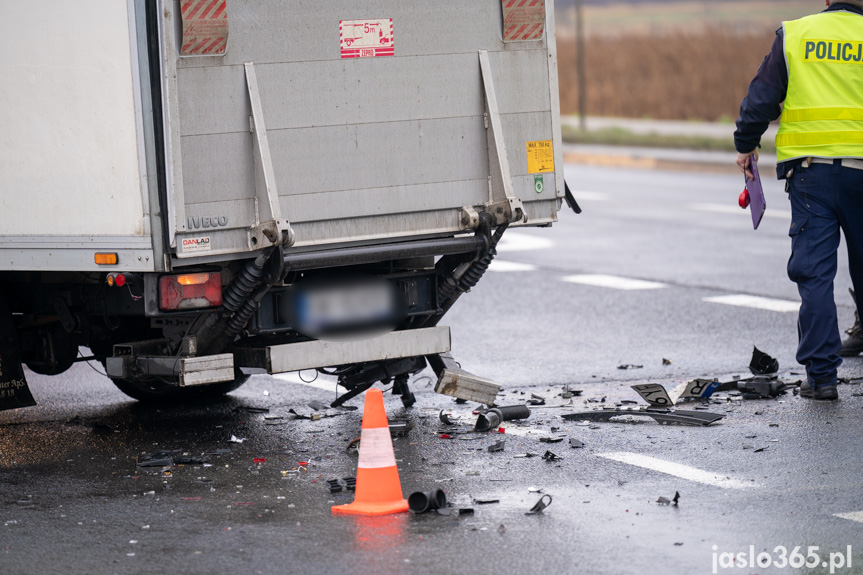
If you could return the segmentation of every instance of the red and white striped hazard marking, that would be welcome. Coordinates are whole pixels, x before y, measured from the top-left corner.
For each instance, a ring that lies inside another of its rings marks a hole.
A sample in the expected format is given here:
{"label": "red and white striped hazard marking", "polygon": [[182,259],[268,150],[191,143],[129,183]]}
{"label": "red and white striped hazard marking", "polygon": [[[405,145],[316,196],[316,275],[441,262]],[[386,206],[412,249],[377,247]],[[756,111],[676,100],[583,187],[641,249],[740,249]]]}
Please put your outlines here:
{"label": "red and white striped hazard marking", "polygon": [[223,55],[226,51],[229,29],[227,7],[227,0],[183,0],[181,4],[181,12],[183,27],[183,37],[180,56],[202,56]]}
{"label": "red and white striped hazard marking", "polygon": [[367,19],[365,20],[356,20],[340,21],[339,29],[340,35],[341,58],[351,58],[395,56],[393,19]]}
{"label": "red and white striped hazard marking", "polygon": [[543,38],[546,18],[545,9],[545,0],[502,0],[504,20],[504,42],[536,40]]}

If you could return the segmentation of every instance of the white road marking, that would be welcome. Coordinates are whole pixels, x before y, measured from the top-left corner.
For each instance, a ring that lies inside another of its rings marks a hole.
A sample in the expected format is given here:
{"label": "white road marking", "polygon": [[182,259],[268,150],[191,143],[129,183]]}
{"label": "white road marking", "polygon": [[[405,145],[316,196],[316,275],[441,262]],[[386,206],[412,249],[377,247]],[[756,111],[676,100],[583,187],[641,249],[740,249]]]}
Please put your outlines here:
{"label": "white road marking", "polygon": [[646,290],[659,289],[667,287],[665,284],[641,280],[625,278],[611,275],[594,274],[590,275],[576,275],[564,277],[563,281],[573,283],[628,291],[637,290]]}
{"label": "white road marking", "polygon": [[554,244],[552,241],[546,238],[517,232],[508,231],[503,236],[498,245],[498,253],[516,252],[521,251],[532,251],[552,248]]}
{"label": "white road marking", "polygon": [[537,268],[533,265],[506,261],[497,259],[493,260],[488,270],[494,272],[524,272],[535,271]]}
{"label": "white road marking", "polygon": [[852,512],[848,513],[836,514],[833,516],[837,517],[857,522],[863,523],[863,511],[859,511],[857,512]]}
{"label": "white road marking", "polygon": [[[327,379],[320,375],[314,381],[308,382],[300,378],[299,374],[295,372],[290,373],[276,374],[273,377],[280,380],[294,384],[297,384],[329,392],[333,393],[337,390],[341,393],[348,391],[344,388],[337,385],[336,381]],[[315,376],[312,370],[309,370],[302,373],[308,379]]]}
{"label": "white road marking", "polygon": [[600,457],[659,472],[695,482],[727,489],[747,489],[760,487],[757,483],[737,480],[722,476],[718,474],[677,463],[667,461],[650,456],[625,452],[618,452],[614,453],[598,454]]}
{"label": "white road marking", "polygon": [[798,312],[800,307],[800,302],[795,302],[786,300],[782,300],[746,295],[731,295],[727,296],[723,296],[703,298],[704,302],[758,309],[783,313],[789,313]]}
{"label": "white road marking", "polygon": [[575,197],[576,201],[594,201],[603,202],[612,200],[608,194],[603,192],[587,191],[572,191],[573,197]]}
{"label": "white road marking", "polygon": [[[703,203],[696,203],[688,205],[690,209],[697,211],[726,214],[740,215],[744,214],[749,216],[748,210],[743,210],[738,206],[721,204]],[[771,218],[791,220],[791,212],[788,210],[779,210],[768,207],[765,211],[764,218]]]}

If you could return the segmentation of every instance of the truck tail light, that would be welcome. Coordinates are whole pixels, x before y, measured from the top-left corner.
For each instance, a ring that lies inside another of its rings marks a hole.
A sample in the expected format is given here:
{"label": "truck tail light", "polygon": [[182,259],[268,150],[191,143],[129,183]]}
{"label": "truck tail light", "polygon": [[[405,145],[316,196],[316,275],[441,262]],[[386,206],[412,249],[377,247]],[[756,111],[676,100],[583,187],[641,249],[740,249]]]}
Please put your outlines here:
{"label": "truck tail light", "polygon": [[173,311],[216,307],[222,305],[222,294],[221,275],[217,272],[164,276],[159,280],[160,309],[163,311]]}

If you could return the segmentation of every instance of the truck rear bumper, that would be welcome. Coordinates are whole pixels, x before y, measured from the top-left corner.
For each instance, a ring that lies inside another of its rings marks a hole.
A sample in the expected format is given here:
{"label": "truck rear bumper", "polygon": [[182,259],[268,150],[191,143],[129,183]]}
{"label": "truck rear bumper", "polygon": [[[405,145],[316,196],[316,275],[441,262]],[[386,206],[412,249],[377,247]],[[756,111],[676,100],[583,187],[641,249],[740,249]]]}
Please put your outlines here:
{"label": "truck rear bumper", "polygon": [[343,365],[437,354],[449,351],[451,347],[451,335],[448,327],[435,327],[392,332],[379,337],[356,341],[314,341],[289,344],[252,349],[235,350],[235,362],[238,367],[263,369],[272,374]]}

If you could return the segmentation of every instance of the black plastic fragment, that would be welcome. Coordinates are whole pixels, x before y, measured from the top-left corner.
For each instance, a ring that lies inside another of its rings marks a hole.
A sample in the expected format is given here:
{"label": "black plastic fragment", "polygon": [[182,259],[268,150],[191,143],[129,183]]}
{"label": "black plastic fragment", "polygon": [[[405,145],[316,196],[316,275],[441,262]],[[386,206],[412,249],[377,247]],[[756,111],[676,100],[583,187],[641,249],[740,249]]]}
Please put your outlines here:
{"label": "black plastic fragment", "polygon": [[505,440],[499,440],[493,444],[488,447],[488,452],[493,453],[500,452],[504,451],[505,445]]}
{"label": "black plastic fragment", "polygon": [[549,450],[547,450],[543,455],[542,457],[545,461],[550,462],[554,462],[564,459],[561,457]]}
{"label": "black plastic fragment", "polygon": [[439,515],[446,516],[451,516],[456,517],[464,515],[474,515],[474,509],[470,508],[444,507],[446,508],[440,508],[436,510]]}
{"label": "black plastic fragment", "polygon": [[174,460],[171,452],[167,451],[163,451],[144,455],[143,455],[138,458],[137,465],[139,467],[169,467],[174,465]]}
{"label": "black plastic fragment", "polygon": [[352,477],[347,477],[343,478],[338,478],[330,480],[327,480],[328,487],[331,493],[338,493],[344,491],[355,491],[356,485],[356,479]]}
{"label": "black plastic fragment", "polygon": [[552,501],[552,497],[548,494],[544,494],[540,499],[526,514],[527,515],[541,514],[547,507],[551,505]]}
{"label": "black plastic fragment", "polygon": [[774,374],[779,371],[779,365],[778,360],[761,351],[757,347],[753,347],[753,355],[750,363],[749,368],[753,375],[765,375]]}
{"label": "black plastic fragment", "polygon": [[583,442],[576,438],[570,438],[569,441],[571,447],[574,448],[583,448],[585,444]]}
{"label": "black plastic fragment", "polygon": [[549,444],[562,442],[565,438],[563,437],[542,437],[539,441],[543,443],[549,443]]}

